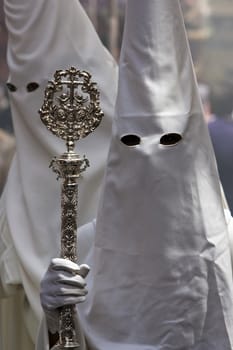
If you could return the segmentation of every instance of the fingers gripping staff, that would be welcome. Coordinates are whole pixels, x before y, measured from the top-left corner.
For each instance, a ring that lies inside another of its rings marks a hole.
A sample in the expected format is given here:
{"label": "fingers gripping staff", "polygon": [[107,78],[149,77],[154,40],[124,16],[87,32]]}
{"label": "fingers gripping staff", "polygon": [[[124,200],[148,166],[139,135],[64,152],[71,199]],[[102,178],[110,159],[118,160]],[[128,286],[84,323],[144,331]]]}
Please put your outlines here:
{"label": "fingers gripping staff", "polygon": [[70,260],[58,258],[53,258],[49,267],[41,283],[41,304],[46,315],[48,328],[54,334],[59,328],[59,308],[65,305],[73,305],[85,301],[85,297],[87,293],[85,278],[89,272],[89,268],[87,264],[78,265]]}
{"label": "fingers gripping staff", "polygon": [[64,259],[56,258],[52,259],[51,263],[45,276],[41,283],[41,302],[44,309],[51,310],[57,309],[64,305],[71,304],[75,304],[84,301],[87,293],[86,287],[86,283],[84,279],[87,275],[89,271],[88,265],[84,264],[79,266],[71,261]]}
{"label": "fingers gripping staff", "polygon": [[[103,114],[99,105],[99,93],[94,82],[91,81],[91,75],[85,71],[81,71],[71,66],[71,69],[55,71],[54,80],[49,82],[45,92],[45,97],[43,105],[39,111],[42,121],[52,133],[66,141],[67,151],[59,157],[54,157],[50,165],[59,178],[63,178],[61,200],[61,258],[71,260],[64,263],[62,260],[53,260],[51,264],[45,279],[42,285],[42,292],[48,282],[48,292],[42,300],[42,305],[48,310],[60,307],[59,338],[59,343],[53,348],[60,349],[79,349],[78,336],[75,331],[74,319],[75,309],[74,304],[84,300],[86,294],[84,278],[88,271],[88,267],[84,265],[79,266],[76,264],[77,260],[77,238],[76,233],[77,229],[78,185],[77,181],[89,165],[89,161],[84,157],[82,158],[74,152],[75,141],[85,137],[94,130],[100,124]],[[52,302],[53,292],[53,283],[59,284],[56,294],[57,300]]]}

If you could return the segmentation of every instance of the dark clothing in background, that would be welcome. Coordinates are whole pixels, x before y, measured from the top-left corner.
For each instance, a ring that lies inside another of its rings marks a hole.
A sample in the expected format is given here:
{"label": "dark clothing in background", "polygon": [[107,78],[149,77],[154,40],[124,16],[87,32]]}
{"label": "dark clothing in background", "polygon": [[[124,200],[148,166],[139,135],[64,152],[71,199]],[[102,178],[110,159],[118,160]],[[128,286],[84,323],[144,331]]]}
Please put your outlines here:
{"label": "dark clothing in background", "polygon": [[0,111],[0,128],[11,134],[13,134],[13,127],[11,115],[10,109],[9,107],[5,109]]}
{"label": "dark clothing in background", "polygon": [[223,118],[216,118],[208,124],[210,134],[214,149],[218,167],[220,177],[222,184],[227,200],[231,213],[233,215],[233,121],[230,121]]}

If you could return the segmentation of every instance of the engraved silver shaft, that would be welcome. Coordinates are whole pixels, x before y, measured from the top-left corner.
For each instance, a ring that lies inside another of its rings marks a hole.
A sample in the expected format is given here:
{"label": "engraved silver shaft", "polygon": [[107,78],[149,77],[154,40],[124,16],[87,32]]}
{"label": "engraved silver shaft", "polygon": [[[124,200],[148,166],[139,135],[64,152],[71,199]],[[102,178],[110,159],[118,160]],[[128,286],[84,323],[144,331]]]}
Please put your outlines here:
{"label": "engraved silver shaft", "polygon": [[[83,171],[89,166],[88,160],[84,157],[82,158],[77,154],[70,150],[59,157],[52,160],[51,165],[52,169],[58,176],[58,178],[62,178],[61,203],[61,258],[68,259],[77,263],[78,258],[77,255],[77,224],[78,202],[78,179]],[[54,349],[78,349],[79,345],[78,340],[78,335],[76,330],[74,321],[75,315],[75,305],[69,305],[61,308],[60,311],[59,334],[59,344],[54,347]]]}

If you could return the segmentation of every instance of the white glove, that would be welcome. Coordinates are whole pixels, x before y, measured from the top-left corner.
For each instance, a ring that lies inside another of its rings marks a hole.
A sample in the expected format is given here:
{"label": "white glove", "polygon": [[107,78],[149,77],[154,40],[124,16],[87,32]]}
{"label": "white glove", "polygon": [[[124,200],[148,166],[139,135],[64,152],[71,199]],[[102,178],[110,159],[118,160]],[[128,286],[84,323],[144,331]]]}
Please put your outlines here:
{"label": "white glove", "polygon": [[85,278],[90,270],[89,266],[85,264],[80,265],[80,266],[73,262],[62,258],[56,258],[52,259],[48,269],[41,282],[41,289],[40,294],[41,304],[45,314],[48,328],[51,333],[54,333],[58,331],[59,323],[59,312],[58,308],[64,305],[73,305],[85,301],[87,292]]}

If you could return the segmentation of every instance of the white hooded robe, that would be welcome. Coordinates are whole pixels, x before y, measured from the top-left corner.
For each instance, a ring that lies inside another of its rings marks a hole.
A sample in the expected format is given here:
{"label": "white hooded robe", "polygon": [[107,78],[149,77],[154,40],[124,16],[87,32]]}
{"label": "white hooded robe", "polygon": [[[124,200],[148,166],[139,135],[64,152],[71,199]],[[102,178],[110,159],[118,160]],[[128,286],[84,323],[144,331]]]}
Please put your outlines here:
{"label": "white hooded robe", "polygon": [[81,325],[86,336],[89,350],[233,350],[233,323],[232,274],[227,227],[222,204],[221,193],[214,155],[206,124],[204,120],[187,40],[179,0],[128,0],[124,35],[119,70],[118,96],[112,138],[105,177],[105,183],[97,218],[95,242],[86,261],[92,268],[87,278],[89,294],[86,302],[78,306]]}
{"label": "white hooded robe", "polygon": [[[42,313],[39,297],[39,283],[52,257],[59,255],[60,239],[60,182],[56,182],[56,176],[49,167],[52,157],[63,153],[66,148],[64,142],[51,134],[41,122],[38,112],[43,103],[45,87],[57,69],[66,69],[72,66],[90,72],[100,91],[101,106],[105,115],[102,123],[93,134],[79,142],[76,150],[81,156],[85,154],[91,163],[79,185],[79,226],[95,218],[100,186],[109,146],[113,109],[115,103],[117,76],[117,64],[101,43],[91,23],[78,0],[5,0],[4,5],[8,35],[8,45],[7,60],[10,72],[8,82],[17,90],[9,92],[17,149],[10,171],[1,206],[0,250],[1,294],[5,297],[16,293],[14,306],[10,299],[1,302],[0,344],[4,350],[19,349],[30,349],[34,347],[38,326]],[[29,92],[27,87],[33,82],[39,84],[39,88]],[[22,294],[18,295],[18,288]]]}

